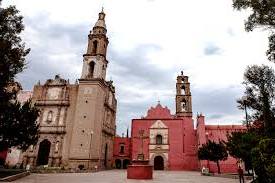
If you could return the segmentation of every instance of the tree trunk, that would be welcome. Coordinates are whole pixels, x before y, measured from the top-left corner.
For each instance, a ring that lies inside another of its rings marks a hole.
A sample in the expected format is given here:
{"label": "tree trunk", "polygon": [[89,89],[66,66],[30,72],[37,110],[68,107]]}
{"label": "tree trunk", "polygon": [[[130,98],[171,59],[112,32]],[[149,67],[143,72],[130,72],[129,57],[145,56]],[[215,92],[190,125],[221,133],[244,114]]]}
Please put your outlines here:
{"label": "tree trunk", "polygon": [[219,161],[215,162],[217,163],[218,170],[218,174],[221,174],[220,169]]}

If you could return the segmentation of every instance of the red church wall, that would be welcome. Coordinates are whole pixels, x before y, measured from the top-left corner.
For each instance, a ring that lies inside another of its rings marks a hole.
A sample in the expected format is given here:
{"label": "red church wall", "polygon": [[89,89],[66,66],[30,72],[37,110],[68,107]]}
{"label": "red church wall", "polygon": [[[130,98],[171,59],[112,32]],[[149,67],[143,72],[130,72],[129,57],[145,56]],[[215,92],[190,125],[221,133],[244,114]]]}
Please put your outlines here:
{"label": "red church wall", "polygon": [[[131,138],[123,137],[115,137],[114,141],[113,158],[113,164],[115,168],[117,168],[115,162],[118,158],[121,162],[121,168],[123,168],[123,160],[129,160],[129,164],[130,163],[131,157]],[[125,146],[124,147],[124,152],[121,152],[121,145]],[[125,161],[124,162],[125,164]]]}
{"label": "red church wall", "polygon": [[[210,140],[212,141],[219,142],[219,140],[222,140],[227,141],[227,133],[230,133],[236,131],[242,131],[246,130],[246,127],[242,125],[207,125],[205,126],[206,134],[205,132],[206,140]],[[225,161],[221,161],[220,163],[221,171],[224,172],[236,172],[238,167],[237,164],[237,160],[229,155],[228,159]],[[217,172],[217,166],[215,163],[211,162],[209,162],[210,170],[214,172]]]}
{"label": "red church wall", "polygon": [[186,166],[184,167],[183,168],[183,169],[190,170],[198,170],[198,166],[197,149],[197,141],[196,132],[194,128],[194,123],[192,118],[184,118],[182,122],[183,123],[184,135],[184,155],[183,159]]}
{"label": "red church wall", "polygon": [[173,117],[170,112],[170,111],[167,107],[163,108],[159,103],[155,108],[153,107],[150,108],[147,112],[147,116],[144,118],[149,119],[172,119]]}
{"label": "red church wall", "polygon": [[[125,156],[130,157],[130,148],[131,138],[123,137],[115,137],[114,142],[114,156]],[[120,153],[120,148],[121,144],[124,144],[124,153]]]}
{"label": "red church wall", "polygon": [[165,123],[169,129],[169,165],[168,165],[170,170],[179,170],[184,168],[182,167],[186,167],[186,164],[184,160],[183,159],[184,147],[183,138],[184,140],[183,131],[183,124],[181,120],[174,120]]}
{"label": "red church wall", "polygon": [[[223,140],[226,141],[227,139],[227,133],[230,133],[234,131],[242,131],[246,130],[246,127],[242,125],[205,125],[204,120],[204,116],[201,115],[197,117],[197,127],[198,145],[200,146],[205,143],[209,140],[217,142],[219,142],[219,140]],[[237,160],[232,157],[230,155],[226,161],[221,161],[220,164],[221,172],[224,173],[237,172]],[[208,167],[211,172],[218,172],[216,163],[203,160],[205,161],[200,161],[200,164],[201,168],[204,167]]]}

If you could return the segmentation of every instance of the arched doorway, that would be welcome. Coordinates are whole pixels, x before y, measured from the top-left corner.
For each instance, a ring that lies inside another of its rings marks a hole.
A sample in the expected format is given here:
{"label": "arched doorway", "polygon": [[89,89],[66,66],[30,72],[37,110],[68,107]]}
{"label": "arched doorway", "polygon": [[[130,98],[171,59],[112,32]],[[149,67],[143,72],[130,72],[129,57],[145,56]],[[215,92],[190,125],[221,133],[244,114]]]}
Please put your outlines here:
{"label": "arched doorway", "polygon": [[154,170],[164,170],[164,160],[162,156],[156,156],[154,159]]}
{"label": "arched doorway", "polygon": [[48,163],[49,155],[51,146],[51,142],[46,139],[44,140],[41,142],[40,142],[38,154],[37,160],[36,164],[39,165],[47,165]]}
{"label": "arched doorway", "polygon": [[93,42],[92,55],[96,55],[97,51],[98,42],[96,40],[94,41]]}
{"label": "arched doorway", "polygon": [[115,168],[117,169],[121,169],[121,160],[120,159],[116,159],[115,162]]}
{"label": "arched doorway", "polygon": [[123,169],[127,169],[127,165],[131,164],[130,163],[130,160],[128,159],[124,159],[123,162]]}
{"label": "arched doorway", "polygon": [[95,62],[91,61],[89,64],[89,77],[91,78],[95,77],[94,76]]}

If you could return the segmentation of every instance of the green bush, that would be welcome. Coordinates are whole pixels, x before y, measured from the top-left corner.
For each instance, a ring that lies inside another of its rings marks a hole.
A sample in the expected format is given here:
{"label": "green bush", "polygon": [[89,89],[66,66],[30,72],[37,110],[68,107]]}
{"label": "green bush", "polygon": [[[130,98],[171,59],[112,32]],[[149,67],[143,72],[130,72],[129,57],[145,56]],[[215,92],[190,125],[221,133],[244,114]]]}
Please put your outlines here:
{"label": "green bush", "polygon": [[77,167],[81,170],[85,169],[84,168],[84,166],[85,165],[81,164]]}

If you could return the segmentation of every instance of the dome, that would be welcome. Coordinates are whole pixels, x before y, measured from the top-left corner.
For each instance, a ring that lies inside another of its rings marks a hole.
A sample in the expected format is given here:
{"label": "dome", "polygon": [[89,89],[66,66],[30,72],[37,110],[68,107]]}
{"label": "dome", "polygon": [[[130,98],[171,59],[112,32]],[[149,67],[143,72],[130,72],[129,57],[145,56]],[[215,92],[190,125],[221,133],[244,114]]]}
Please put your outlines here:
{"label": "dome", "polygon": [[99,16],[98,20],[95,24],[94,27],[102,27],[106,29],[105,18],[105,12],[104,14],[103,9],[99,14]]}

